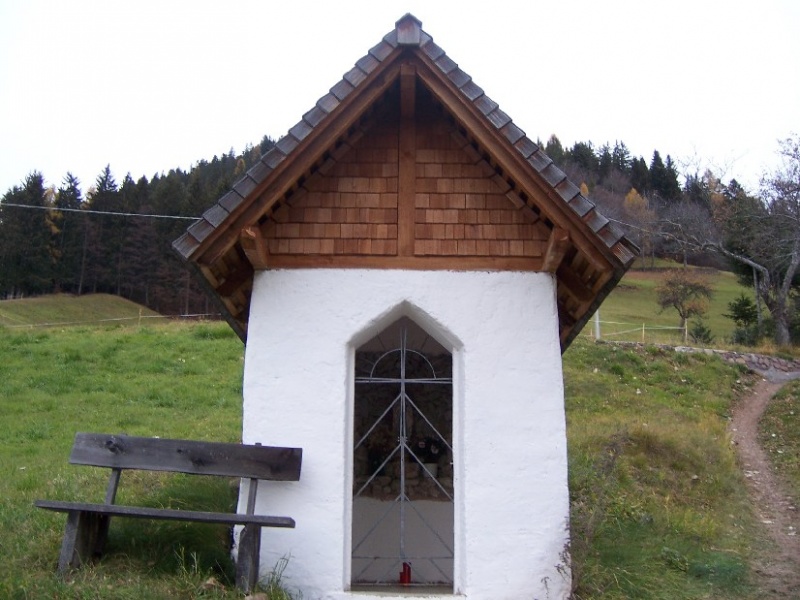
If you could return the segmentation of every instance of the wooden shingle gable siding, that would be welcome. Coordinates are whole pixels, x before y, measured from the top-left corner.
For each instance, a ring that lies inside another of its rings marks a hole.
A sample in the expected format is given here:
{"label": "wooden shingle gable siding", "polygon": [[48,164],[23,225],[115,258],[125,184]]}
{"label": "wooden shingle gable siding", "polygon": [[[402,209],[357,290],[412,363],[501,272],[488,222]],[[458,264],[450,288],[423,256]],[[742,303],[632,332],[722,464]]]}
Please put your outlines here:
{"label": "wooden shingle gable siding", "polygon": [[303,185],[302,189],[289,201],[276,210],[264,229],[270,256],[273,260],[282,255],[393,255],[397,254],[398,165],[397,128],[392,124],[381,123],[374,126],[367,135],[362,136],[324,172],[317,171]]}
{"label": "wooden shingle gable siding", "polygon": [[431,114],[421,116],[417,135],[415,203],[415,255],[431,255],[540,258],[549,233],[546,227],[530,212],[524,212],[506,196],[510,186],[450,124]]}
{"label": "wooden shingle gable siding", "polygon": [[[428,268],[428,261],[416,265],[412,257],[429,256],[486,257],[482,265],[472,262],[470,267],[496,268],[498,257],[540,258],[550,230],[519,199],[509,200],[508,193],[511,187],[454,127],[441,119],[429,96],[421,91],[414,103],[416,116],[413,122],[404,121],[396,103],[389,98],[376,120],[342,146],[329,168],[316,170],[289,199],[274,210],[262,228],[269,259],[263,265],[272,267],[296,266],[297,262],[286,257],[304,256],[303,265],[314,266],[312,255],[361,256],[395,256],[406,257],[390,264],[407,268]],[[405,253],[400,250],[400,222],[399,197],[402,193],[408,198],[410,223],[409,246]],[[415,141],[405,154],[399,148],[401,135],[413,128]],[[530,270],[538,268],[538,263],[519,263],[518,268]],[[464,268],[458,261],[448,266],[454,269]],[[401,171],[408,171],[401,186]]]}
{"label": "wooden shingle gable siding", "polygon": [[301,267],[524,270],[553,272],[556,276],[562,348],[566,347],[620,278],[638,250],[609,222],[523,130],[422,30],[419,20],[408,14],[397,22],[396,27],[365,55],[239,182],[174,244],[177,251],[197,267],[222,304],[235,330],[244,336],[254,269]]}

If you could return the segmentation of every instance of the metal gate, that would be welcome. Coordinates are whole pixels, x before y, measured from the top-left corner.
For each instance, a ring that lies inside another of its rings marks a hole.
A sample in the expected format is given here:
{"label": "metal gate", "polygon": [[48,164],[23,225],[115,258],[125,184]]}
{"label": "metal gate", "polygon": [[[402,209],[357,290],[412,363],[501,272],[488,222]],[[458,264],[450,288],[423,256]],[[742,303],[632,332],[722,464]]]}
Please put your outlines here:
{"label": "metal gate", "polygon": [[[404,318],[356,352],[354,473],[352,566],[353,584],[386,585],[453,585],[453,532],[454,510],[452,474],[452,356],[413,322]],[[383,338],[387,338],[395,346],[385,350]]]}

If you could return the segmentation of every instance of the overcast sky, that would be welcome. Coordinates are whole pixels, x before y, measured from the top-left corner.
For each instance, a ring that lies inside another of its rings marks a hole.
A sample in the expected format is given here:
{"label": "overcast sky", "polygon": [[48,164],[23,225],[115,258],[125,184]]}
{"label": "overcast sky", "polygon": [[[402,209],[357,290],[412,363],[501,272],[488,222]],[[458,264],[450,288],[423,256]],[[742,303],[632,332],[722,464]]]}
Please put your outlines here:
{"label": "overcast sky", "polygon": [[579,0],[482,1],[406,0],[335,1],[75,0],[0,0],[0,194],[20,183],[31,170],[41,171],[49,184],[59,185],[68,170],[80,179],[85,192],[108,162],[118,183],[129,172],[134,178],[192,164],[260,141],[264,134],[279,138],[409,11],[422,21],[424,30],[535,140],[557,134],[566,148],[577,141],[605,142],[624,141],[633,154],[650,161],[654,148],[692,171],[711,165],[726,181],[734,177],[754,191],[760,174],[776,164],[777,141],[800,131],[800,3],[795,0],[724,1],[696,0],[649,1]]}

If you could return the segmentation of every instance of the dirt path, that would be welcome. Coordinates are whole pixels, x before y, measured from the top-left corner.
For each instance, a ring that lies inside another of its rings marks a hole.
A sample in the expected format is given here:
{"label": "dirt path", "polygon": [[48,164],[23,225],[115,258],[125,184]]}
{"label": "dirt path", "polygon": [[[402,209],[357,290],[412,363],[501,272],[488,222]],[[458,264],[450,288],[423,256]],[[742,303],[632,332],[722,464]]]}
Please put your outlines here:
{"label": "dirt path", "polygon": [[773,552],[756,560],[757,573],[762,578],[765,595],[761,598],[781,599],[785,598],[800,599],[800,540],[797,508],[785,492],[766,455],[758,442],[758,422],[772,396],[780,389],[787,380],[800,377],[800,373],[780,374],[770,371],[761,374],[765,377],[753,388],[752,395],[740,402],[733,414],[730,428],[739,455],[740,461],[750,484],[749,490],[757,510],[757,515],[766,528]]}

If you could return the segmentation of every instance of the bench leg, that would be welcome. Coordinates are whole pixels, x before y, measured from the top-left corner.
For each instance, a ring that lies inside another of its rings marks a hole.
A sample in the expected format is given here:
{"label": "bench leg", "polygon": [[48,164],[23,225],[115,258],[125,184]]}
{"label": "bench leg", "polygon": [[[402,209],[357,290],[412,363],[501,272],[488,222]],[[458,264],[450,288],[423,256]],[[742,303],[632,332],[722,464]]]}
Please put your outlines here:
{"label": "bench leg", "polygon": [[260,556],[261,527],[253,524],[246,524],[240,534],[237,556],[236,567],[236,586],[246,593],[253,591],[257,583],[259,570]]}
{"label": "bench leg", "polygon": [[98,515],[98,521],[96,531],[97,532],[91,549],[93,557],[99,557],[104,553],[105,547],[107,541],[109,528],[111,520],[111,515]]}
{"label": "bench leg", "polygon": [[58,566],[58,573],[62,575],[66,573],[69,568],[76,568],[97,553],[103,519],[101,515],[82,511],[69,511]]}

